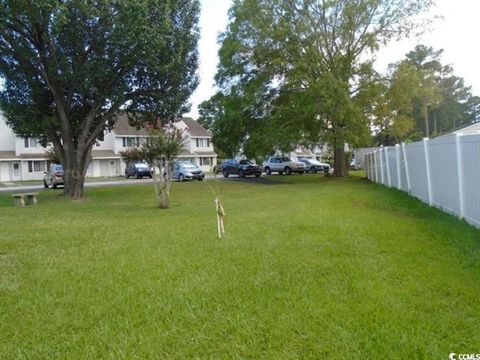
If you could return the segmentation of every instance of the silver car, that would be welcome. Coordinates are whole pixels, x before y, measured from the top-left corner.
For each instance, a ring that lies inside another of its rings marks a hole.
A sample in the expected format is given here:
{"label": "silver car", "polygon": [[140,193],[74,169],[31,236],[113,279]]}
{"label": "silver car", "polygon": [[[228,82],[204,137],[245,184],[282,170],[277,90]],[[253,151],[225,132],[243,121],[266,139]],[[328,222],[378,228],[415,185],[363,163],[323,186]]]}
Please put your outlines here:
{"label": "silver car", "polygon": [[269,175],[273,172],[277,172],[280,174],[284,173],[288,175],[295,172],[300,174],[304,173],[306,169],[304,163],[295,161],[286,156],[272,156],[267,159],[263,164],[264,170],[267,175]]}
{"label": "silver car", "polygon": [[174,163],[173,173],[172,178],[177,179],[180,181],[191,180],[195,179],[201,181],[204,179],[204,173],[202,169],[196,165],[190,162],[186,161],[179,161]]}
{"label": "silver car", "polygon": [[328,174],[330,169],[330,165],[325,163],[323,163],[313,159],[306,159],[302,160],[299,160],[304,163],[306,167],[306,172],[314,173],[321,172]]}
{"label": "silver car", "polygon": [[61,164],[51,164],[51,165],[48,172],[45,172],[44,183],[44,187],[47,188],[57,188],[58,185],[64,185],[64,172],[63,168]]}

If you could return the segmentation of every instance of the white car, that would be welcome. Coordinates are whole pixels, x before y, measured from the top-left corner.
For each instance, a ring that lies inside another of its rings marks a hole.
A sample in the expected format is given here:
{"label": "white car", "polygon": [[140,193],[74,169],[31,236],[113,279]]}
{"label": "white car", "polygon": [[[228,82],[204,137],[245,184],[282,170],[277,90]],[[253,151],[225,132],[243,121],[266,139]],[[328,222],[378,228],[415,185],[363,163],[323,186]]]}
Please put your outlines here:
{"label": "white car", "polygon": [[271,156],[263,163],[263,167],[266,174],[269,175],[273,172],[277,172],[280,174],[286,173],[285,174],[289,175],[295,172],[300,174],[304,173],[306,169],[304,163],[300,162],[294,161],[288,157],[284,156]]}

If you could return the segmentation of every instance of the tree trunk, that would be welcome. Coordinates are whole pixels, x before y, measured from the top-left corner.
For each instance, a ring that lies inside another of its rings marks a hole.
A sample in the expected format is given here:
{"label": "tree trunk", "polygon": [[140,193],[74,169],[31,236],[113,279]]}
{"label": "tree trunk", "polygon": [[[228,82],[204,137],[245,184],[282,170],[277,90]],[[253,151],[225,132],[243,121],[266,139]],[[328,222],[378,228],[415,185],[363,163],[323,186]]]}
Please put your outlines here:
{"label": "tree trunk", "polygon": [[64,169],[64,195],[79,198],[83,197],[84,193],[84,185],[86,173],[91,160],[91,147],[85,146],[81,147],[77,147],[77,149],[72,149],[62,146],[60,142],[54,142],[55,151],[59,158]]}
{"label": "tree trunk", "polygon": [[77,158],[71,159],[66,159],[65,164],[63,164],[64,170],[64,195],[69,196],[76,198],[81,198],[84,194],[84,185],[86,173],[88,167],[90,162],[90,158],[91,150],[87,150],[87,154],[80,155],[78,160]]}
{"label": "tree trunk", "polygon": [[64,193],[66,196],[70,196],[75,198],[79,198],[83,197],[84,193],[84,186],[85,176],[79,176],[80,171],[75,169],[72,170],[66,169],[64,175]]}
{"label": "tree trunk", "polygon": [[341,141],[337,139],[334,142],[334,171],[333,176],[336,177],[343,177],[348,175],[348,169],[346,165],[345,152],[345,145],[344,141]]}
{"label": "tree trunk", "polygon": [[166,209],[169,207],[170,197],[171,177],[173,170],[173,160],[163,159],[157,161],[155,165],[159,170],[159,174],[154,173],[152,177],[154,182],[155,196],[156,202],[158,207],[162,209]]}

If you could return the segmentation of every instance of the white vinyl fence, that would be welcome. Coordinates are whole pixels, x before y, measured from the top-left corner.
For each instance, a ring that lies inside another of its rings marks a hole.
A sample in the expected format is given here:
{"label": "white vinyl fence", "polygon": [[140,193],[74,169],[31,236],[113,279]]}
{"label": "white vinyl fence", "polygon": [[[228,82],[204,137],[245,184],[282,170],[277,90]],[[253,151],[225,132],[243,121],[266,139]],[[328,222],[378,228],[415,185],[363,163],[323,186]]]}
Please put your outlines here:
{"label": "white vinyl fence", "polygon": [[431,139],[426,138],[418,142],[378,148],[374,151],[365,155],[364,162],[368,180],[405,191],[430,205],[434,206],[465,220],[475,226],[480,228],[480,133],[458,133]]}

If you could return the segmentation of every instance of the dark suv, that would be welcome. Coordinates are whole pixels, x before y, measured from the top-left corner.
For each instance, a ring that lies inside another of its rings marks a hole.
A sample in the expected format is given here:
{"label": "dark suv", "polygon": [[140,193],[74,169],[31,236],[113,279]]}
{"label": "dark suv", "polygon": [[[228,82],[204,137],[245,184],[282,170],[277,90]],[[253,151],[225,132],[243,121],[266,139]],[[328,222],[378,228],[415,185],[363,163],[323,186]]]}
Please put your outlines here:
{"label": "dark suv", "polygon": [[125,171],[125,175],[127,179],[131,176],[135,177],[138,179],[145,177],[149,177],[152,178],[152,174],[150,169],[148,165],[145,163],[131,163],[126,167]]}
{"label": "dark suv", "polygon": [[230,175],[234,174],[240,177],[244,177],[248,175],[254,175],[260,178],[262,171],[261,167],[249,160],[242,160],[238,161],[234,159],[225,160],[222,164],[222,172],[224,177],[228,177]]}

